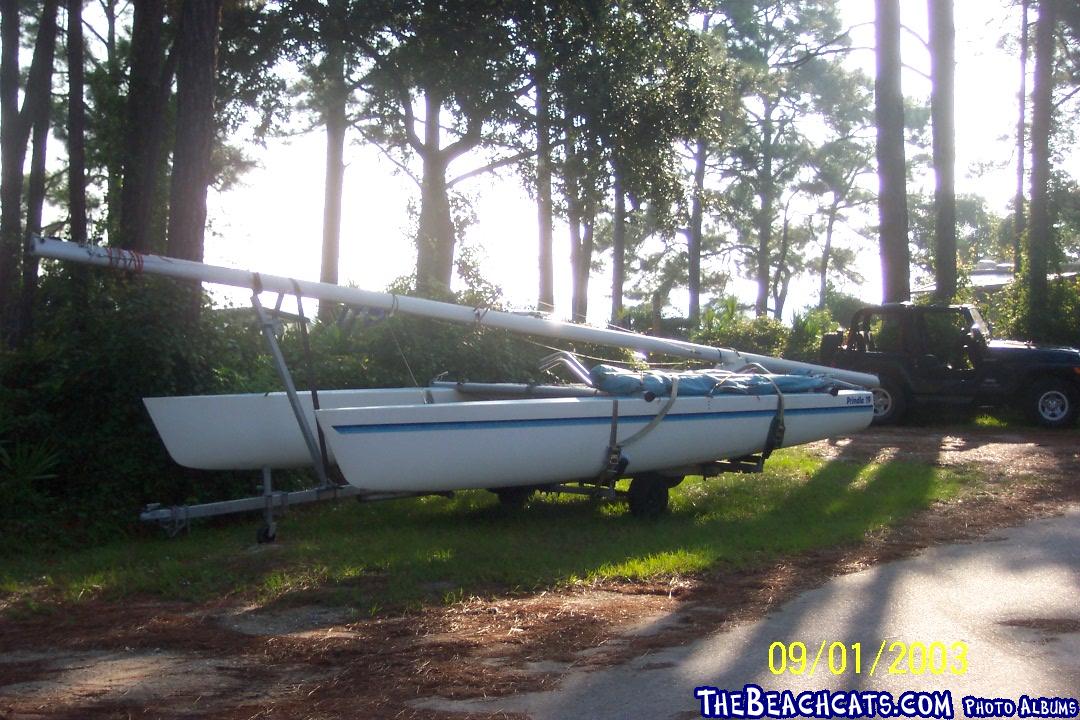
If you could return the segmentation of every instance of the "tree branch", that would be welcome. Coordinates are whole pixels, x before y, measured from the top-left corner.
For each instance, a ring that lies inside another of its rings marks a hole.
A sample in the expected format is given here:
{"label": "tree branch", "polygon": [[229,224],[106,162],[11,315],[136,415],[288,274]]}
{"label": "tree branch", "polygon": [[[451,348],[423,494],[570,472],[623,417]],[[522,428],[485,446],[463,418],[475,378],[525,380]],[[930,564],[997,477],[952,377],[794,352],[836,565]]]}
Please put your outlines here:
{"label": "tree branch", "polygon": [[93,26],[90,22],[83,18],[82,23],[85,30],[87,30],[99,40],[103,45],[108,46],[108,42],[106,38],[101,35]]}
{"label": "tree branch", "polygon": [[418,136],[415,130],[415,119],[412,107],[411,97],[407,91],[399,87],[399,101],[402,105],[404,116],[404,127],[407,141],[412,148],[418,152],[423,152],[424,145]]}
{"label": "tree branch", "polygon": [[479,144],[481,137],[482,121],[470,118],[465,134],[442,150],[443,159],[446,164],[462,154],[475,147]]}
{"label": "tree branch", "polygon": [[1053,107],[1055,110],[1059,109],[1066,103],[1075,96],[1080,93],[1080,86],[1078,86],[1057,101],[1053,103]]}
{"label": "tree branch", "polygon": [[528,94],[536,85],[536,80],[530,80],[529,82],[517,89],[511,92],[514,96],[519,98],[524,96]]}
{"label": "tree branch", "polygon": [[912,29],[905,25],[901,24],[901,29],[917,40],[928,52],[931,51],[930,43],[918,33]]}
{"label": "tree branch", "polygon": [[849,52],[849,47],[835,47],[836,43],[849,34],[849,29],[820,44],[815,49],[807,49],[804,55],[798,58],[791,60],[777,62],[776,67],[781,67],[798,68],[816,58],[828,55]]}
{"label": "tree branch", "polygon": [[385,157],[412,180],[418,187],[422,187],[422,180],[403,163],[396,158],[390,148],[381,143],[377,138],[364,127],[356,126],[358,130],[365,139],[368,142],[375,146],[380,152]]}
{"label": "tree branch", "polygon": [[912,71],[924,78],[928,80],[932,81],[931,75],[913,66],[906,63],[902,63],[902,67]]}
{"label": "tree branch", "polygon": [[504,157],[462,174],[454,178],[447,182],[447,187],[452,187],[459,182],[494,170],[509,165],[513,164],[536,154],[536,150],[526,150],[513,155]]}

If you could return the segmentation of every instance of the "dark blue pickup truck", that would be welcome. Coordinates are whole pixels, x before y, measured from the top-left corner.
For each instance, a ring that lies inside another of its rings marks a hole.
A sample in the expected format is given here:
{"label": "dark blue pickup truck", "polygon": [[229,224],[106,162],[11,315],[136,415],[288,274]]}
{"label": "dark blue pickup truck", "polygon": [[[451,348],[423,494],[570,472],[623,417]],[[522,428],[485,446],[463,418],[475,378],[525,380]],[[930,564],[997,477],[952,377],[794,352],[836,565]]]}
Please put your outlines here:
{"label": "dark blue pickup truck", "polygon": [[1047,427],[1063,427],[1075,424],[1080,408],[1080,350],[1075,348],[1042,346],[1024,342],[991,339],[988,326],[974,307],[963,305],[919,305],[899,303],[864,308],[856,312],[847,331],[827,334],[822,343],[822,364],[874,374],[880,378],[880,387],[874,388],[875,424],[898,422],[909,407],[919,404],[958,404],[974,406],[999,406],[1009,404],[1022,408],[1035,422]]}

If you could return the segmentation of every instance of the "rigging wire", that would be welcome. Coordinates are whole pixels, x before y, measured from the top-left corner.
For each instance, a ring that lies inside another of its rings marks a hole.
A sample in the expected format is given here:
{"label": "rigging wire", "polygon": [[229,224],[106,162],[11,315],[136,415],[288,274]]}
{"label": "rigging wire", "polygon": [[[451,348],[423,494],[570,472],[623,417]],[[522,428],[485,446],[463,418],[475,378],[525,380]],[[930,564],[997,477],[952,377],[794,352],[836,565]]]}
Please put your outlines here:
{"label": "rigging wire", "polygon": [[392,323],[387,323],[386,326],[390,333],[396,348],[402,360],[415,388],[420,389],[421,388],[411,367],[398,339]]}

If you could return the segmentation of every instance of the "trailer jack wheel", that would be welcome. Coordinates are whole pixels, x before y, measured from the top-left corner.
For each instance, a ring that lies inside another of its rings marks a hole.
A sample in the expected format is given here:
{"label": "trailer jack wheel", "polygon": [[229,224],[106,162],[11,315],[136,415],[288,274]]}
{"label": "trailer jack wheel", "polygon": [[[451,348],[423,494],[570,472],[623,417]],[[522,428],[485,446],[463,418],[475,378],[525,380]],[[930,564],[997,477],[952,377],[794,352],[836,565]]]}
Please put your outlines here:
{"label": "trailer jack wheel", "polygon": [[646,519],[655,519],[667,511],[669,498],[669,483],[667,479],[656,475],[642,475],[632,479],[628,494],[630,511],[633,516]]}
{"label": "trailer jack wheel", "polygon": [[258,544],[265,544],[274,542],[276,539],[276,524],[273,523],[269,524],[264,524],[259,527],[256,534],[256,540]]}

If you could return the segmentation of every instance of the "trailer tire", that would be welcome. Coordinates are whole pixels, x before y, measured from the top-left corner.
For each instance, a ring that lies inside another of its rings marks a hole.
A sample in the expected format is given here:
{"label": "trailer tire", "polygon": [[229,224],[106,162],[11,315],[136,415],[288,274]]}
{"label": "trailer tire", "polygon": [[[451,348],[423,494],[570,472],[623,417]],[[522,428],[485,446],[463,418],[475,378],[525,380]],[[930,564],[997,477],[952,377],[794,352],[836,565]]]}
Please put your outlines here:
{"label": "trailer tire", "polygon": [[535,489],[530,486],[513,486],[491,489],[497,496],[501,507],[506,510],[517,511],[523,509],[534,493]]}
{"label": "trailer tire", "polygon": [[669,499],[669,480],[660,476],[651,474],[636,477],[631,480],[628,495],[630,513],[635,517],[652,520],[658,518],[667,511]]}

